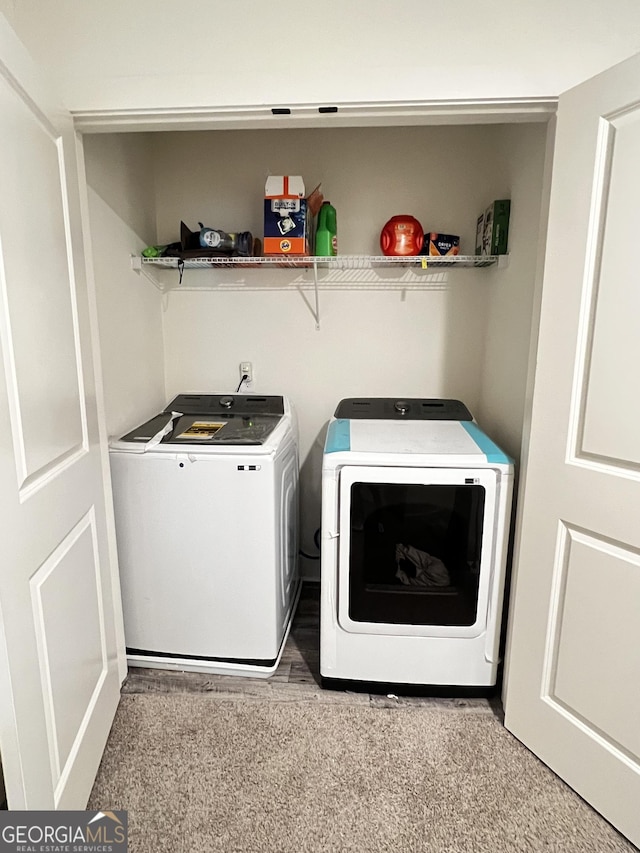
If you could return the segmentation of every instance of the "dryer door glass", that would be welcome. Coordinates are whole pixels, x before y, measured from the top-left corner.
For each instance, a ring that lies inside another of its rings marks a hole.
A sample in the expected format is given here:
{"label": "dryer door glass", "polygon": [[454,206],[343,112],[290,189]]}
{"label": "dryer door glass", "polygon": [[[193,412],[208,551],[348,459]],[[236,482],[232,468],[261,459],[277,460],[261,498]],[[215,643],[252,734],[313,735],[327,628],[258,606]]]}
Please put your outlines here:
{"label": "dryer door glass", "polygon": [[472,626],[477,616],[485,501],[485,487],[474,484],[437,484],[354,482],[350,490],[349,614],[351,621],[415,625]]}

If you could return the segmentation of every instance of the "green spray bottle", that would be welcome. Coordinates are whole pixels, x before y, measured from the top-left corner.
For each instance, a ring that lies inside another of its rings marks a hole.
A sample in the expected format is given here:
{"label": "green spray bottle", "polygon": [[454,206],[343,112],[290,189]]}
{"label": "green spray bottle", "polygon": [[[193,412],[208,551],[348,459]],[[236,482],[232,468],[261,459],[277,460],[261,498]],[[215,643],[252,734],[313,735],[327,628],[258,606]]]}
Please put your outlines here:
{"label": "green spray bottle", "polygon": [[316,232],[315,255],[324,257],[337,255],[337,217],[336,210],[329,201],[324,201],[318,215],[318,220]]}

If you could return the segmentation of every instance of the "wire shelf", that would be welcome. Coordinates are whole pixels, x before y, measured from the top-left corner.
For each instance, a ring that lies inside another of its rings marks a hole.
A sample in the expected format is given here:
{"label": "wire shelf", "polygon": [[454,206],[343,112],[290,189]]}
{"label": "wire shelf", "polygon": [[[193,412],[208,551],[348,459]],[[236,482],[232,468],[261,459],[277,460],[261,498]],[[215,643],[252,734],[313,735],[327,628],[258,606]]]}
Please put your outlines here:
{"label": "wire shelf", "polygon": [[182,265],[184,269],[239,268],[243,269],[294,268],[311,269],[368,270],[387,267],[396,268],[400,267],[427,271],[432,269],[453,268],[488,267],[498,263],[500,256],[479,256],[465,255],[437,257],[433,256],[406,256],[400,257],[361,255],[344,255],[332,257],[312,256],[220,257],[191,258],[182,262],[177,258],[172,257],[158,258],[139,257],[140,265],[175,269]]}
{"label": "wire shelf", "polygon": [[[369,255],[340,255],[332,257],[311,256],[221,257],[192,258],[184,261],[174,257],[160,258],[132,257],[132,268],[147,278],[163,293],[174,291],[252,291],[297,290],[315,319],[316,328],[320,328],[319,290],[380,290],[407,291],[448,289],[448,271],[457,268],[472,268],[508,265],[508,256],[474,256],[464,255],[439,257],[423,256],[394,257]],[[266,273],[286,268],[293,274],[286,276],[254,274],[256,270]],[[186,270],[209,270],[213,275],[184,275]]]}

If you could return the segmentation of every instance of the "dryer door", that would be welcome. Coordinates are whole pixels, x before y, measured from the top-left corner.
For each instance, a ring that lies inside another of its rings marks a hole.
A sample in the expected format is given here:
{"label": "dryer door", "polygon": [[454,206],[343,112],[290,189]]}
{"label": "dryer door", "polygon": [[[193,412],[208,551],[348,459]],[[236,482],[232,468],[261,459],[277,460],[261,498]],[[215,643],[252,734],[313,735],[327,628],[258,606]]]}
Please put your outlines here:
{"label": "dryer door", "polygon": [[486,629],[491,586],[495,575],[496,541],[501,542],[505,519],[497,519],[498,473],[491,469],[412,468],[347,466],[340,473],[340,526],[338,584],[338,618],[343,630],[355,633],[377,633],[403,635],[476,637]]}

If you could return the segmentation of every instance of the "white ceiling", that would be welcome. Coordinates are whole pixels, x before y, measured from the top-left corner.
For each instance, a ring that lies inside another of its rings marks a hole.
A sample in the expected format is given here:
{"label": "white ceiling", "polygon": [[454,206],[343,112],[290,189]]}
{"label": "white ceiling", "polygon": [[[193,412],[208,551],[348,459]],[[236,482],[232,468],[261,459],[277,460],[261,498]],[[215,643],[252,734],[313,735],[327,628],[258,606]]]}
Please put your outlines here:
{"label": "white ceiling", "polygon": [[251,0],[206,3],[201,0],[50,0],[0,0],[0,7],[36,59],[46,66],[71,111],[122,109],[335,103],[533,98],[550,98],[640,50],[640,4],[635,0],[510,0],[458,0],[450,4],[428,0],[302,0],[288,4]]}

